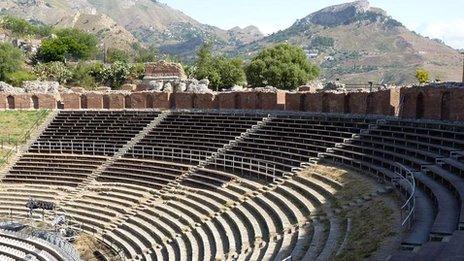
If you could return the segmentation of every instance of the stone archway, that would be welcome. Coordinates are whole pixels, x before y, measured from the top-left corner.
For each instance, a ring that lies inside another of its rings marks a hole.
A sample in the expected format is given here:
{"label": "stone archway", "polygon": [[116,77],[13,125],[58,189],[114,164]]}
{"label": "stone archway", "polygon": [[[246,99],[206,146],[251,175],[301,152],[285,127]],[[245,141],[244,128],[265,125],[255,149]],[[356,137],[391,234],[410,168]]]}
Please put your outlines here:
{"label": "stone archway", "polygon": [[366,114],[375,114],[375,104],[373,102],[373,97],[372,93],[370,93],[367,95],[366,102]]}
{"label": "stone archway", "polygon": [[300,111],[306,111],[306,107],[308,106],[306,106],[307,100],[306,102],[307,95],[303,93],[303,94],[300,95],[299,110]]}
{"label": "stone archway", "polygon": [[322,99],[322,112],[325,113],[330,112],[330,108],[328,95],[327,94],[323,94]]}
{"label": "stone archway", "polygon": [[33,106],[34,109],[38,109],[40,108],[39,99],[36,95],[33,95],[31,98]]}
{"label": "stone archway", "polygon": [[110,109],[110,99],[109,95],[104,95],[103,98],[103,109]]}
{"label": "stone archway", "polygon": [[346,94],[344,97],[344,113],[348,114],[351,113],[351,109],[350,102],[351,94]]}
{"label": "stone archway", "polygon": [[15,100],[14,96],[10,95],[7,98],[7,108],[9,109],[13,109],[11,110],[15,109]]}
{"label": "stone archway", "polygon": [[450,120],[451,115],[451,95],[449,91],[444,92],[441,99],[441,120]]}
{"label": "stone archway", "polygon": [[417,97],[416,104],[416,118],[418,119],[422,119],[424,116],[424,109],[425,111],[424,104],[424,94],[421,92],[420,92]]}

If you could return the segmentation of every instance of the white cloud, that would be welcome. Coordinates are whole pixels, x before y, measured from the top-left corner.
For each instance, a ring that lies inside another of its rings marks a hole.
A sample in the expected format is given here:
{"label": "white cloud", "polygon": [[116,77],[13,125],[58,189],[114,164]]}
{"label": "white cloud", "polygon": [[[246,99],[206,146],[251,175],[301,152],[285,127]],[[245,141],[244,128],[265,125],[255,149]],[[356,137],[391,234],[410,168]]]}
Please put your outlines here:
{"label": "white cloud", "polygon": [[423,35],[428,36],[432,38],[437,38],[442,40],[449,45],[455,48],[464,48],[464,19],[455,19],[457,20],[448,21],[430,22],[417,27],[417,31]]}

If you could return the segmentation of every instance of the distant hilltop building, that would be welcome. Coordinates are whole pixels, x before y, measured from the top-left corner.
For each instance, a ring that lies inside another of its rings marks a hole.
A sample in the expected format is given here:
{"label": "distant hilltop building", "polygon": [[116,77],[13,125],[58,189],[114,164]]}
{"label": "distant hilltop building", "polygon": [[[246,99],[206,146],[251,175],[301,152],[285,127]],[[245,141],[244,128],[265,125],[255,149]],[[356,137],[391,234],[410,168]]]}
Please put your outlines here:
{"label": "distant hilltop building", "polygon": [[183,80],[187,79],[186,75],[181,64],[172,62],[164,61],[160,61],[153,63],[145,63],[145,69],[144,82],[155,81],[161,81],[165,82],[170,81]]}

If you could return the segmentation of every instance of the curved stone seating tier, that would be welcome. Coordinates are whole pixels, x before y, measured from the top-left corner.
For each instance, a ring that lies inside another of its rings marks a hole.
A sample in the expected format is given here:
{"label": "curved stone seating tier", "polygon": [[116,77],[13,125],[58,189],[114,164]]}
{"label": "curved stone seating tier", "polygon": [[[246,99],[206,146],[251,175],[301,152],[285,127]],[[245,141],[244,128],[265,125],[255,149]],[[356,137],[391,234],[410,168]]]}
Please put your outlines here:
{"label": "curved stone seating tier", "polygon": [[[415,177],[416,185],[414,222],[403,239],[403,249],[415,249],[415,252],[400,251],[391,259],[458,256],[461,251],[456,250],[462,237],[458,229],[464,228],[464,128],[462,124],[385,119],[367,117],[297,113],[287,114],[274,112],[269,115],[261,112],[175,111],[168,113],[150,130],[144,130],[160,113],[155,111],[61,111],[28,152],[24,154],[0,181],[0,214],[27,217],[25,204],[30,197],[60,203],[60,210],[85,232],[91,234],[129,259],[138,260],[282,260],[290,257],[294,260],[326,260],[331,258],[343,244],[346,222],[334,213],[332,203],[341,185],[325,176],[298,177],[298,171],[320,159],[356,168],[383,182],[394,182],[399,190],[408,191],[405,182],[395,183],[398,177],[394,172],[398,162],[409,168]],[[107,158],[124,146],[133,140],[123,157]],[[9,246],[0,249],[0,254],[9,257],[12,251],[28,252]],[[141,132],[145,136],[134,145],[134,137]]]}
{"label": "curved stone seating tier", "polygon": [[53,154],[39,154],[25,153],[6,174],[1,181],[4,183],[29,184],[47,184],[57,186],[64,186],[75,187],[77,186],[97,169],[106,159],[105,157],[91,156],[84,156]]}
{"label": "curved stone seating tier", "polygon": [[[199,160],[203,160],[246,131],[263,119],[264,116],[241,114],[205,113],[207,114],[174,112],[166,117],[158,126],[145,136],[128,154],[132,154],[132,157],[147,158],[163,160],[176,161],[180,158],[194,157],[198,154],[200,158]],[[175,149],[178,151],[171,151]]]}
{"label": "curved stone seating tier", "polygon": [[31,147],[29,152],[52,153],[63,153],[102,155],[111,155],[134,137],[145,127],[159,115],[159,112],[153,111],[61,111]]}
{"label": "curved stone seating tier", "polygon": [[100,182],[117,182],[138,185],[140,186],[158,190],[162,188],[170,182],[173,181],[192,166],[181,164],[168,163],[164,162],[143,160],[126,158],[118,159],[118,160],[105,170],[96,180]]}

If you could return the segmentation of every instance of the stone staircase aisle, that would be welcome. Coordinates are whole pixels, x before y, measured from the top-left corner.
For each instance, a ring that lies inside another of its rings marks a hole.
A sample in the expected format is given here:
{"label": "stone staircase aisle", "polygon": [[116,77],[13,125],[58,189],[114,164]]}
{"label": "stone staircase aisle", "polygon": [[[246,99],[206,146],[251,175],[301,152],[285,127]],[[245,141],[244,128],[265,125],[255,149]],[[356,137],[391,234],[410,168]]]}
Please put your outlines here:
{"label": "stone staircase aisle", "polygon": [[219,149],[204,160],[200,162],[197,166],[192,167],[191,169],[184,173],[180,176],[176,178],[176,180],[171,182],[161,190],[163,194],[170,191],[177,190],[179,187],[181,182],[187,178],[191,174],[200,169],[204,168],[207,164],[212,162],[216,159],[223,153],[227,152],[227,150],[234,147],[238,142],[242,141],[246,138],[251,134],[254,133],[273,119],[273,117],[269,114],[254,125],[238,136],[233,140],[229,141],[229,143],[224,145],[223,147]]}

